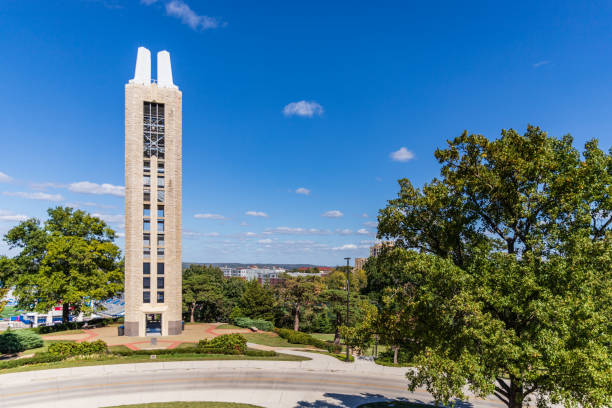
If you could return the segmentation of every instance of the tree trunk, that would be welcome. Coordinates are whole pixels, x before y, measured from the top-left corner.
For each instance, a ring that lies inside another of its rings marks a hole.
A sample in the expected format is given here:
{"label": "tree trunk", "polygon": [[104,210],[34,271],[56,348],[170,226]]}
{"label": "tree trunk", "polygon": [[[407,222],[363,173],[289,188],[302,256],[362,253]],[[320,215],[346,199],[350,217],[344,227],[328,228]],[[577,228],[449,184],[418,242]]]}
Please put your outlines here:
{"label": "tree trunk", "polygon": [[299,331],[299,327],[300,321],[299,317],[300,309],[300,305],[298,304],[297,303],[296,308],[294,322],[294,331]]}
{"label": "tree trunk", "polygon": [[524,399],[523,390],[522,384],[518,380],[517,378],[511,375],[510,378],[510,393],[508,401],[508,408],[522,408]]}
{"label": "tree trunk", "polygon": [[340,344],[340,334],[339,329],[341,322],[341,317],[340,312],[337,312],[336,325],[334,341],[335,346]]}
{"label": "tree trunk", "polygon": [[194,317],[195,307],[195,303],[196,302],[192,303],[190,310],[190,323],[194,323],[195,321]]}
{"label": "tree trunk", "polygon": [[400,347],[401,346],[393,346],[394,355],[393,359],[393,363],[396,364],[398,364],[398,354]]}
{"label": "tree trunk", "polygon": [[69,303],[63,303],[62,306],[62,322],[64,323],[68,323],[69,321]]}

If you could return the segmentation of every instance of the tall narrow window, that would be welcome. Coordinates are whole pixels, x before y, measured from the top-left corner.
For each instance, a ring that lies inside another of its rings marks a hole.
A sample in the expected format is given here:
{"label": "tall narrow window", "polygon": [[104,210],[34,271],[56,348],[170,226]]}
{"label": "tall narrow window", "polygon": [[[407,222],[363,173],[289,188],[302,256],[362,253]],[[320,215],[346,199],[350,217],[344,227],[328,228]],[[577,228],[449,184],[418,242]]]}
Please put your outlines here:
{"label": "tall narrow window", "polygon": [[164,256],[164,248],[157,248],[157,256],[161,258],[162,257]]}
{"label": "tall narrow window", "polygon": [[163,220],[159,220],[157,223],[157,229],[159,233],[164,232],[164,222]]}
{"label": "tall narrow window", "polygon": [[144,264],[143,262],[143,274],[148,275],[150,274],[150,264],[149,262],[145,262]]}
{"label": "tall narrow window", "polygon": [[157,280],[157,288],[160,289],[164,289],[164,277],[158,277]]}
{"label": "tall narrow window", "polygon": [[144,220],[143,223],[143,228],[144,232],[150,232],[150,220]]}
{"label": "tall narrow window", "polygon": [[143,216],[146,217],[150,217],[151,213],[150,209],[150,205],[149,204],[145,204],[143,208]]}
{"label": "tall narrow window", "polygon": [[145,247],[147,248],[143,248],[143,257],[145,258],[149,258],[151,253],[151,251],[150,247]]}
{"label": "tall narrow window", "polygon": [[143,192],[143,201],[146,202],[150,202],[151,200],[151,195],[150,190],[146,189]]}
{"label": "tall narrow window", "polygon": [[143,128],[144,132],[143,136],[144,148],[144,157],[147,158],[155,156],[159,159],[163,159],[165,150],[165,141],[164,137],[165,131],[165,124],[164,105],[150,102],[144,102],[144,119]]}
{"label": "tall narrow window", "polygon": [[162,291],[158,291],[157,294],[157,303],[164,303],[164,292]]}
{"label": "tall narrow window", "polygon": [[150,303],[150,292],[148,291],[144,291],[143,294],[143,303]]}
{"label": "tall narrow window", "polygon": [[160,218],[164,218],[164,206],[162,205],[158,205],[157,208],[157,217]]}
{"label": "tall narrow window", "polygon": [[143,234],[143,246],[146,247],[150,247],[151,244],[150,239],[150,234]]}
{"label": "tall narrow window", "polygon": [[164,162],[158,162],[158,165],[157,170],[158,174],[164,174],[165,172]]}
{"label": "tall narrow window", "polygon": [[143,277],[143,289],[150,289],[150,277]]}
{"label": "tall narrow window", "polygon": [[157,246],[160,247],[164,247],[164,234],[158,234],[157,241]]}
{"label": "tall narrow window", "polygon": [[151,184],[151,177],[148,175],[144,175],[143,178],[143,184],[145,187],[149,187]]}
{"label": "tall narrow window", "polygon": [[157,179],[157,184],[158,188],[164,188],[165,184],[165,180],[163,176],[158,176]]}
{"label": "tall narrow window", "polygon": [[164,273],[164,263],[158,263],[157,266],[157,274],[159,275],[163,275]]}
{"label": "tall narrow window", "polygon": [[158,190],[157,193],[157,202],[162,203],[164,202],[165,197],[164,190]]}
{"label": "tall narrow window", "polygon": [[146,160],[144,162],[143,169],[145,173],[149,173],[150,171],[150,161]]}

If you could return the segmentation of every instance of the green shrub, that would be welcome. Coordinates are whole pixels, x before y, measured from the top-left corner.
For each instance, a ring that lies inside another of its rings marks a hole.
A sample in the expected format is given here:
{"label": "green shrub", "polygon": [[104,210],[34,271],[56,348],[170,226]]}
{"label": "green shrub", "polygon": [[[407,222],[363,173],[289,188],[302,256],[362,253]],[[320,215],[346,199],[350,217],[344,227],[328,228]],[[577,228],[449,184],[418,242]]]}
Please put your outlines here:
{"label": "green shrub", "polygon": [[26,358],[4,361],[0,362],[0,370],[4,369],[8,369],[18,367],[35,364],[47,363],[61,361],[63,357],[50,354],[51,353],[37,353],[36,355],[30,358]]}
{"label": "green shrub", "polygon": [[66,342],[59,342],[51,344],[48,348],[48,352],[53,355],[65,357],[98,354],[106,353],[108,349],[106,344],[103,340],[98,340],[93,342],[84,342],[80,343]]}
{"label": "green shrub", "polygon": [[210,349],[221,351],[221,354],[244,354],[246,350],[246,345],[247,341],[245,337],[239,334],[226,334],[214,338],[210,340],[204,339],[198,343],[197,348],[203,351]]}
{"label": "green shrub", "polygon": [[323,349],[329,349],[333,346],[319,339],[313,337],[306,333],[301,332],[288,329],[281,329],[275,329],[275,332],[281,337],[286,339],[289,343],[293,344],[297,344],[312,345],[318,348]]}
{"label": "green shrub", "polygon": [[273,331],[274,327],[273,323],[269,321],[261,319],[253,319],[246,317],[238,317],[234,319],[234,324],[237,326],[247,328],[254,327],[259,330],[266,331]]}
{"label": "green shrub", "polygon": [[50,326],[42,326],[31,329],[34,331],[41,334],[45,334],[52,333],[60,331],[80,329],[85,325],[91,326],[104,327],[119,320],[117,319],[106,319],[98,318],[85,322],[73,322],[61,323]]}
{"label": "green shrub", "polygon": [[30,330],[11,330],[9,329],[0,335],[0,353],[5,354],[12,354],[35,348],[42,347],[43,345],[43,339],[37,334]]}

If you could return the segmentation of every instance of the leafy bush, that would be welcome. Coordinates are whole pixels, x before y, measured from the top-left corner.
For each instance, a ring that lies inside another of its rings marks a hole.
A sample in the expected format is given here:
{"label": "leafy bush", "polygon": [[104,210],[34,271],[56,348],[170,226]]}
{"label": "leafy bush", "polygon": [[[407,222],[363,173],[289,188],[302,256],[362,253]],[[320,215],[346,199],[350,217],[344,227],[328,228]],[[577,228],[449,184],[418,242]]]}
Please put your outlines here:
{"label": "leafy bush", "polygon": [[244,354],[246,350],[246,345],[247,341],[245,337],[239,334],[226,334],[214,338],[210,340],[204,339],[199,341],[197,348],[203,351],[212,350],[221,351],[221,354]]}
{"label": "leafy bush", "polygon": [[11,330],[9,329],[0,335],[0,353],[5,354],[12,354],[35,348],[42,347],[43,345],[43,339],[37,334],[30,330]]}
{"label": "leafy bush", "polygon": [[273,331],[274,327],[273,323],[269,321],[261,319],[253,319],[246,317],[238,317],[234,319],[234,324],[240,327],[248,328],[255,327],[259,330],[266,331]]}
{"label": "leafy bush", "polygon": [[47,363],[61,361],[63,357],[50,354],[51,353],[37,353],[36,355],[30,358],[26,358],[11,360],[4,361],[0,362],[0,370],[36,364]]}
{"label": "leafy bush", "polygon": [[313,337],[306,333],[301,332],[288,329],[275,329],[275,332],[281,337],[286,339],[290,343],[295,344],[299,344],[312,345],[318,348],[324,349],[328,349],[328,344],[321,340]]}
{"label": "leafy bush", "polygon": [[52,333],[60,331],[80,329],[87,324],[89,326],[104,327],[118,320],[119,319],[105,319],[99,318],[84,322],[73,322],[61,323],[50,326],[42,326],[31,329],[34,331],[41,334],[45,334]]}
{"label": "leafy bush", "polygon": [[66,342],[59,342],[51,344],[48,348],[48,352],[53,355],[65,357],[72,356],[76,356],[106,353],[108,349],[106,344],[103,340],[99,340],[92,342],[84,342],[80,343]]}

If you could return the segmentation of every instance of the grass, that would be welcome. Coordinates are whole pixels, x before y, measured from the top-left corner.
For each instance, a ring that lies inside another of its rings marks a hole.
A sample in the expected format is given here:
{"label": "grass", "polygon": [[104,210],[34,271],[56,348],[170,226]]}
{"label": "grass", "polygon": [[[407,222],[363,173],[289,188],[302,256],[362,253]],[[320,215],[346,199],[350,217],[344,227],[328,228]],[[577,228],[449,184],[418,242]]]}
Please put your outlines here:
{"label": "grass", "polygon": [[154,360],[148,355],[118,356],[102,356],[84,359],[71,359],[57,362],[26,366],[0,370],[0,374],[40,370],[63,368],[89,366],[124,364],[156,362],[179,361],[221,360],[255,360],[278,361],[303,361],[309,359],[304,357],[279,353],[273,357],[261,357],[255,356],[233,355],[207,354],[187,354],[165,355],[157,355]]}
{"label": "grass", "polygon": [[218,326],[214,329],[244,329],[240,327],[230,324],[222,324]]}
{"label": "grass", "polygon": [[254,405],[246,404],[235,403],[219,402],[165,402],[163,403],[153,403],[129,405],[123,405],[119,406],[107,407],[105,408],[262,408]]}
{"label": "grass", "polygon": [[313,337],[323,341],[333,341],[334,339],[334,334],[332,333],[308,333]]}
{"label": "grass", "polygon": [[381,402],[369,403],[362,405],[358,406],[358,408],[431,408],[434,406],[430,405],[417,403],[402,401],[388,401],[386,402]]}
{"label": "grass", "polygon": [[274,347],[304,348],[310,347],[309,345],[295,344],[291,344],[285,339],[280,337],[274,333],[242,333],[241,335],[245,337],[248,342],[263,345]]}
{"label": "grass", "polygon": [[80,329],[72,329],[74,330],[69,330],[54,332],[40,335],[43,336],[58,336],[67,335],[80,334],[85,333],[84,330]]}

